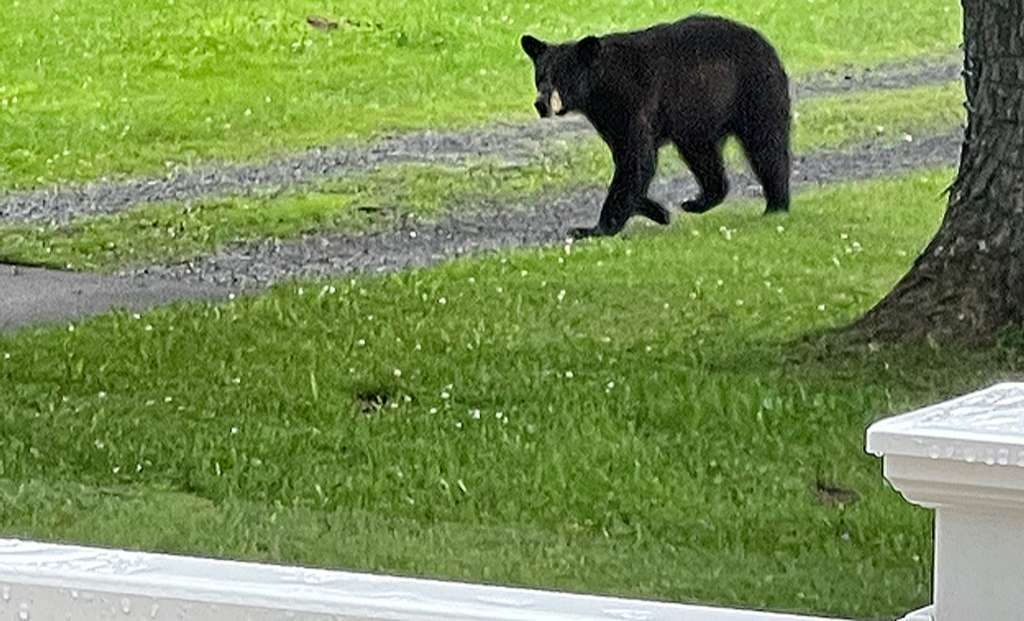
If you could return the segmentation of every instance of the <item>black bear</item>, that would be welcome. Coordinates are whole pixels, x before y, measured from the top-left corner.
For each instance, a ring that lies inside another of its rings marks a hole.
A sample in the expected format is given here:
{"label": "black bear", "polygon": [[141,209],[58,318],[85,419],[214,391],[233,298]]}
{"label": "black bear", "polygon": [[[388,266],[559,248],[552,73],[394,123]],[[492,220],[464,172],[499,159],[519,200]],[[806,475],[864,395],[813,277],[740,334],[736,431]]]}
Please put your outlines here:
{"label": "black bear", "polygon": [[790,104],[788,78],[776,51],[762,35],[748,26],[721,17],[694,15],[673,23],[656,25],[645,30],[597,37],[592,35],[575,42],[550,44],[525,34],[520,45],[533,61],[538,95],[534,105],[541,118],[578,111],[588,119],[612,151],[615,172],[596,227],[571,230],[574,238],[618,234],[633,214],[642,215],[664,225],[670,221],[665,207],[646,196],[657,166],[658,148],[671,141],[700,184],[700,195],[681,204],[684,211],[701,214],[721,203],[728,191],[721,146],[730,134],[738,139],[763,189],[768,213],[789,210],[790,145]]}

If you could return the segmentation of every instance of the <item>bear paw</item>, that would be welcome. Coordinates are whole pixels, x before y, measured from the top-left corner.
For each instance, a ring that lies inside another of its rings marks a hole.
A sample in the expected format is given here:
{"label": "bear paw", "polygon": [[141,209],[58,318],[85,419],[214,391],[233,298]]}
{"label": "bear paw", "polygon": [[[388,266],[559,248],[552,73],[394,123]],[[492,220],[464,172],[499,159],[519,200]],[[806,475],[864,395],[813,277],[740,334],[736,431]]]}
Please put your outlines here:
{"label": "bear paw", "polygon": [[637,212],[660,225],[667,225],[671,222],[669,213],[663,206],[656,202],[648,199],[641,203]]}
{"label": "bear paw", "polygon": [[697,199],[684,201],[680,206],[681,210],[688,213],[703,214],[713,207],[705,201]]}

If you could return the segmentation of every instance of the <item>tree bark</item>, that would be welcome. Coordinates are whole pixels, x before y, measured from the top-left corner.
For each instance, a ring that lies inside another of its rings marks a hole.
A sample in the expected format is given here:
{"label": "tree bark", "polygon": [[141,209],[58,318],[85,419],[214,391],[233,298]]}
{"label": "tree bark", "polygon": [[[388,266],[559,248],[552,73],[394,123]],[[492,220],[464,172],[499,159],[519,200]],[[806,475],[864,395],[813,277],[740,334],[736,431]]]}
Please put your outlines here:
{"label": "tree bark", "polygon": [[1019,324],[1024,320],[1024,0],[962,0],[964,27],[964,72],[968,121],[956,179],[950,187],[948,207],[939,231],[891,293],[854,325],[854,330],[877,339],[896,340],[933,338],[941,341],[990,342],[1004,326]]}

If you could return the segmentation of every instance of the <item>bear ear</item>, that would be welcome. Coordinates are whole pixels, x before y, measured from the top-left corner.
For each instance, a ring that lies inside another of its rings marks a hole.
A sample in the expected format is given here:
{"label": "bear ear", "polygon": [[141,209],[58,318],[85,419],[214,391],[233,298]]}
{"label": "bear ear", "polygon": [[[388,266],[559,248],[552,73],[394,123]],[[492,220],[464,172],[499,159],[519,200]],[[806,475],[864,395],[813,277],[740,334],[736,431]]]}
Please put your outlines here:
{"label": "bear ear", "polygon": [[581,60],[586,64],[590,64],[596,60],[601,50],[601,40],[594,36],[587,36],[580,41],[577,46]]}
{"label": "bear ear", "polygon": [[521,46],[526,53],[531,59],[535,59],[538,57],[548,49],[548,44],[526,33],[521,40]]}

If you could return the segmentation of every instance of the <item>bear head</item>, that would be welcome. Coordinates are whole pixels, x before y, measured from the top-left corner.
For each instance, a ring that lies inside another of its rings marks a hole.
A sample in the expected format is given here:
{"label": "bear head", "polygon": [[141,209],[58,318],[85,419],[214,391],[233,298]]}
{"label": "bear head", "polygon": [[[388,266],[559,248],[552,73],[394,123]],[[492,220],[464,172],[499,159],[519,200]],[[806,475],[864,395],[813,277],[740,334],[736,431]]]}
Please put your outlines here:
{"label": "bear head", "polygon": [[591,35],[577,42],[554,44],[547,43],[527,34],[521,38],[522,48],[531,59],[534,65],[537,96],[534,105],[539,115],[544,118],[556,115],[561,116],[581,108],[589,96],[596,69],[595,64],[600,54],[601,40]]}

